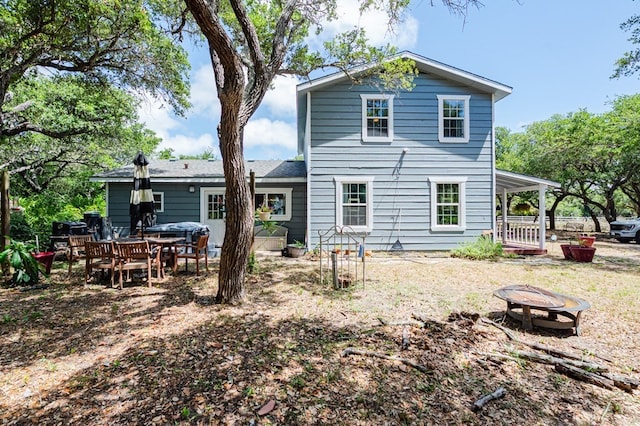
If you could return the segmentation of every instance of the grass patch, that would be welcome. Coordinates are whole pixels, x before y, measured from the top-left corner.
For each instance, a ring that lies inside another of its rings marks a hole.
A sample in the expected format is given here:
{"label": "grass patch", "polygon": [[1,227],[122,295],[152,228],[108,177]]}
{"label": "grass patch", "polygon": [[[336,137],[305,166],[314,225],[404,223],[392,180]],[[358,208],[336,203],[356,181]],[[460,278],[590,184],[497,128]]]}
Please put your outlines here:
{"label": "grass patch", "polygon": [[466,243],[451,251],[451,256],[457,258],[463,258],[473,260],[495,260],[504,256],[502,243],[498,242],[494,242],[489,238],[482,236],[474,242],[470,243]]}

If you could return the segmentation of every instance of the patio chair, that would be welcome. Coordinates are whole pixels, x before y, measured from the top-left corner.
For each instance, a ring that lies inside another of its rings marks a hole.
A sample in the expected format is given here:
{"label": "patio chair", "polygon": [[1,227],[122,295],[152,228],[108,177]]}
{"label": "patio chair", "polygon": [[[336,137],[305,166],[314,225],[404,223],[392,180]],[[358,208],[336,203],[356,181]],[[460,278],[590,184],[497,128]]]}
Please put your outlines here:
{"label": "patio chair", "polygon": [[105,271],[109,271],[110,275],[111,287],[114,287],[114,279],[116,268],[116,255],[113,242],[109,241],[86,241],[85,246],[86,259],[85,268],[85,286],[86,286],[94,270],[100,270],[103,275]]}
{"label": "patio chair", "polygon": [[73,263],[77,260],[84,259],[86,258],[85,247],[85,243],[88,241],[94,241],[94,236],[91,234],[87,235],[72,235],[68,237],[67,251],[66,253],[67,259],[69,263],[68,270],[68,275],[71,275]]}
{"label": "patio chair", "polygon": [[208,272],[208,243],[209,235],[201,235],[195,244],[179,244],[175,245],[173,272],[175,273],[177,269],[179,259],[185,259],[185,271],[188,271],[188,259],[194,259],[196,264],[196,274],[198,277],[200,269],[199,265],[200,259],[204,259],[205,268]]}
{"label": "patio chair", "polygon": [[120,242],[116,243],[116,250],[118,258],[117,268],[119,272],[119,286],[121,290],[123,287],[123,275],[126,270],[128,274],[132,271],[139,270],[146,271],[146,277],[149,288],[151,286],[151,277],[152,257],[148,242],[146,241],[133,241],[131,242]]}

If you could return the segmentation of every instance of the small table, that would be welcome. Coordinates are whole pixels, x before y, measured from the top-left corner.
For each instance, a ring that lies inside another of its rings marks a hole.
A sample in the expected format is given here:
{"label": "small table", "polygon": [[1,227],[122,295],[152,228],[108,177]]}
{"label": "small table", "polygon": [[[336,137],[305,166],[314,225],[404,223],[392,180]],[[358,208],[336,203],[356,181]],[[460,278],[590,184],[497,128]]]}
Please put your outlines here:
{"label": "small table", "polygon": [[162,262],[163,256],[162,256],[164,248],[167,248],[169,252],[169,256],[167,257],[167,261],[171,260],[172,264],[176,262],[175,255],[175,250],[172,248],[177,244],[184,243],[185,239],[184,237],[145,237],[144,239],[148,241],[150,245],[158,247],[158,260],[159,264],[158,275],[160,274],[160,269],[163,269]]}
{"label": "small table", "polygon": [[[582,299],[553,292],[543,289],[527,285],[510,285],[494,291],[495,296],[507,301],[507,314],[513,318],[521,321],[523,329],[531,330],[534,325],[545,328],[560,329],[571,329],[575,327],[575,334],[580,336],[580,317],[582,312],[590,308],[590,304]],[[547,312],[547,318],[531,317],[531,309],[539,310]],[[570,319],[570,321],[558,321],[558,315]],[[515,309],[521,310],[521,312],[516,311]]]}

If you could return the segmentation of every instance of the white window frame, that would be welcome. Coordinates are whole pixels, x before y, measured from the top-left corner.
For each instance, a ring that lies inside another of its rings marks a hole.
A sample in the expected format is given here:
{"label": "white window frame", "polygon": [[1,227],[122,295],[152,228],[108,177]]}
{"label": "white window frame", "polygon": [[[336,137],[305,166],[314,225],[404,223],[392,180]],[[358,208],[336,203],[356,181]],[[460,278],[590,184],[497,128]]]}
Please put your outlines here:
{"label": "white window frame", "polygon": [[[361,94],[362,106],[362,120],[361,125],[362,129],[361,133],[363,142],[389,142],[393,141],[394,135],[394,125],[393,100],[395,95],[381,94]],[[388,113],[387,122],[388,136],[368,136],[367,127],[367,122],[368,118],[367,113],[367,100],[387,100],[388,104]]]}
{"label": "white window frame", "polygon": [[334,178],[336,193],[335,203],[336,211],[336,226],[340,227],[345,226],[343,223],[343,206],[342,202],[343,192],[343,184],[352,184],[366,184],[367,197],[366,216],[366,226],[348,226],[356,232],[371,232],[373,229],[373,186],[374,176],[335,176]]}
{"label": "white window frame", "polygon": [[[271,214],[270,220],[275,221],[290,221],[292,217],[292,188],[267,188],[257,187],[254,194],[258,195],[259,194],[267,196],[271,193],[279,193],[285,195],[285,214],[283,215]],[[255,205],[256,209],[260,206]]]}
{"label": "white window frame", "polygon": [[[154,199],[154,204],[155,212],[160,213],[164,212],[164,202],[165,198],[164,196],[164,192],[162,192],[152,191]],[[160,208],[155,208],[156,203],[155,200],[155,196],[159,196],[160,200],[159,199]]]}
{"label": "white window frame", "polygon": [[[470,134],[470,114],[469,105],[470,95],[436,95],[438,100],[438,132],[439,142],[444,143],[468,143]],[[446,100],[464,101],[464,123],[463,125],[464,137],[444,137],[444,101]]]}
{"label": "white window frame", "polygon": [[[430,200],[431,208],[431,230],[437,232],[452,232],[464,231],[466,228],[466,187],[467,177],[433,176],[429,178],[431,186],[431,196]],[[459,219],[457,225],[441,225],[437,223],[437,209],[438,205],[437,200],[437,188],[438,184],[459,184],[459,210],[458,208]]]}

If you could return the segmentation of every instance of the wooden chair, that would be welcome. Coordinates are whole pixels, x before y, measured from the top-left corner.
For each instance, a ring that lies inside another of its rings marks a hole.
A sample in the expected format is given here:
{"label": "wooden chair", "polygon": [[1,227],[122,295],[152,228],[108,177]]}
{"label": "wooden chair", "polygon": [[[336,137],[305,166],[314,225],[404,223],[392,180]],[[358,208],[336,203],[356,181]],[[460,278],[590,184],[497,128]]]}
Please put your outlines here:
{"label": "wooden chair", "polygon": [[196,263],[196,275],[199,275],[199,261],[204,257],[205,267],[208,272],[208,243],[209,235],[201,235],[195,244],[177,244],[175,247],[173,270],[175,274],[177,268],[179,259],[185,259],[185,271],[188,271],[188,259],[194,259]]}
{"label": "wooden chair", "polygon": [[109,241],[86,241],[85,246],[86,259],[85,268],[85,287],[88,283],[88,281],[94,270],[101,270],[101,272],[110,271],[111,287],[114,287],[114,279],[116,268],[116,255],[113,242]]}
{"label": "wooden chair", "polygon": [[71,275],[73,263],[77,260],[84,259],[86,258],[85,247],[85,243],[88,241],[94,241],[94,238],[92,234],[87,235],[72,235],[68,237],[67,254],[66,252],[68,263],[69,261],[68,272],[69,276]]}
{"label": "wooden chair", "polygon": [[118,258],[117,268],[119,272],[119,286],[121,290],[123,287],[123,279],[124,271],[141,270],[146,271],[148,286],[151,287],[151,272],[152,258],[148,242],[146,241],[134,241],[130,242],[122,242],[116,243],[116,250]]}

